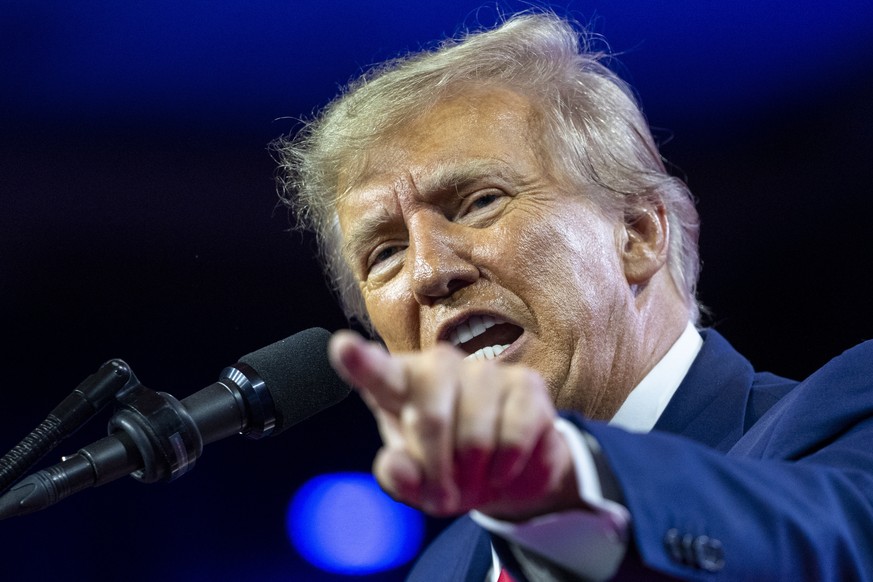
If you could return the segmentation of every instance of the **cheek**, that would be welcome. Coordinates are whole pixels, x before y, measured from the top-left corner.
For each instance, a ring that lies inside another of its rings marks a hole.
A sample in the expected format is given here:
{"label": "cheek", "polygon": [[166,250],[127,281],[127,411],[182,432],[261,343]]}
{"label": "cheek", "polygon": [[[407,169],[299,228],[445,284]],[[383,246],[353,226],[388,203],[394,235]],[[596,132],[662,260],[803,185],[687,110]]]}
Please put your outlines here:
{"label": "cheek", "polygon": [[419,349],[418,340],[419,335],[418,330],[419,325],[416,304],[409,290],[400,289],[399,286],[387,285],[373,292],[364,291],[365,305],[374,327],[381,338],[391,352],[411,351]]}
{"label": "cheek", "polygon": [[520,282],[529,281],[534,287],[571,285],[580,279],[580,274],[585,270],[584,263],[588,260],[594,249],[588,238],[579,234],[575,224],[554,220],[550,223],[539,221],[527,221],[515,226],[507,225],[501,235],[502,240],[507,241],[503,259],[510,268],[507,274],[516,278]]}
{"label": "cheek", "polygon": [[500,237],[505,241],[505,253],[498,260],[507,285],[525,295],[530,302],[555,311],[568,320],[591,319],[592,312],[607,308],[615,294],[616,286],[624,283],[611,229],[600,221],[551,216],[549,220],[527,220],[518,225],[507,225]]}

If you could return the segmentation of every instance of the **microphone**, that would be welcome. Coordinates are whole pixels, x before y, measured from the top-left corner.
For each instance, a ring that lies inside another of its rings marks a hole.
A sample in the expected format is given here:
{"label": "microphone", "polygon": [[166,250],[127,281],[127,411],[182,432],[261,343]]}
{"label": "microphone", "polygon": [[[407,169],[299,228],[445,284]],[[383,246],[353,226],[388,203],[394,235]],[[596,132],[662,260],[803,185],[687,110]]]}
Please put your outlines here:
{"label": "microphone", "polygon": [[237,363],[222,370],[217,382],[179,401],[171,395],[146,389],[133,375],[118,395],[119,409],[109,421],[109,435],[83,448],[60,463],[26,477],[0,498],[0,520],[41,510],[85,488],[102,485],[129,474],[142,482],[171,481],[192,469],[204,445],[235,434],[258,438],[275,435],[345,398],[351,390],[333,371],[327,357],[328,330],[311,328],[240,358]]}

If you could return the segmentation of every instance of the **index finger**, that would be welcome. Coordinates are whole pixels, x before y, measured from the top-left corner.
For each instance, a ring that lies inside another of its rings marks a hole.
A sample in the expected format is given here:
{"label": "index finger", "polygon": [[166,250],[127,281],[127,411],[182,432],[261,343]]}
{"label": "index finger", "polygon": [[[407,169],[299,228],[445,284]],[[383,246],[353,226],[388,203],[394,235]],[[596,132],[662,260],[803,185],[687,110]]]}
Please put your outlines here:
{"label": "index finger", "polygon": [[390,356],[386,350],[373,342],[368,341],[355,332],[348,330],[340,330],[334,334],[329,343],[328,354],[332,366],[343,379],[358,390],[371,407],[374,405],[387,412],[399,415],[407,394],[407,384],[403,364]]}

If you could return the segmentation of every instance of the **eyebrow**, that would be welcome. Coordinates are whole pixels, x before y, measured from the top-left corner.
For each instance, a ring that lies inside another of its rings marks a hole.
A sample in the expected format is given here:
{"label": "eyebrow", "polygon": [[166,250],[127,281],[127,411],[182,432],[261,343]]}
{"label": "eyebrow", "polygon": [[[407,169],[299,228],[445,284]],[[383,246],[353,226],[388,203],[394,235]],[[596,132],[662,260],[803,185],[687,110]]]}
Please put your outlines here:
{"label": "eyebrow", "polygon": [[[458,193],[469,186],[486,179],[496,179],[502,182],[520,183],[521,178],[517,171],[503,161],[494,159],[484,159],[482,160],[467,160],[462,163],[443,163],[429,170],[426,175],[417,181],[416,190],[425,194],[454,192]],[[343,255],[348,259],[356,261],[364,249],[368,248],[381,235],[384,226],[394,218],[388,210],[383,207],[377,211],[357,219],[342,248]]]}
{"label": "eyebrow", "polygon": [[360,217],[355,223],[351,231],[342,247],[342,253],[346,260],[352,263],[352,271],[356,270],[354,266],[357,262],[364,249],[368,248],[379,236],[383,230],[383,226],[391,221],[391,214],[384,208],[380,208],[379,211],[366,216]]}
{"label": "eyebrow", "polygon": [[458,191],[469,185],[487,178],[497,178],[503,181],[520,181],[520,175],[510,166],[501,160],[491,159],[477,160],[473,159],[460,164],[453,163],[449,164],[445,163],[437,166],[426,176],[419,179],[419,187],[422,192],[443,192],[453,190]]}

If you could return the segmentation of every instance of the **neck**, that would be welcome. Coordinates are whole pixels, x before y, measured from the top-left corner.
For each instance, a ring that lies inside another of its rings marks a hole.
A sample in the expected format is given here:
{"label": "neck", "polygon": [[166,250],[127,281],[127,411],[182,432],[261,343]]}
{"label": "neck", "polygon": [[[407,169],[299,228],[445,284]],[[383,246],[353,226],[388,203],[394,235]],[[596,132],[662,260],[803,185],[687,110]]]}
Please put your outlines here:
{"label": "neck", "polygon": [[624,337],[619,340],[619,346],[613,362],[612,375],[608,383],[611,387],[603,393],[601,399],[589,414],[594,418],[607,420],[613,417],[630,393],[666,354],[685,329],[689,320],[688,306],[669,277],[656,277],[643,288],[639,289],[627,306],[629,316]]}

